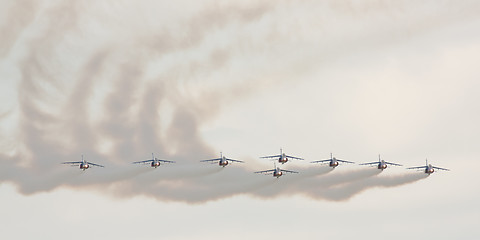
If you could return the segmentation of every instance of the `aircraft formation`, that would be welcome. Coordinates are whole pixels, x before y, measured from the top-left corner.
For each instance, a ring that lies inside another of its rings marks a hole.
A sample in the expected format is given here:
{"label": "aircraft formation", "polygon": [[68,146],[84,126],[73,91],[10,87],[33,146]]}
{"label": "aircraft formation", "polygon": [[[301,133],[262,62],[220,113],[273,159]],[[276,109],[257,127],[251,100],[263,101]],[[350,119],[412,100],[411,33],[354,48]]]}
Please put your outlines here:
{"label": "aircraft formation", "polygon": [[[276,166],[277,161],[282,165],[291,160],[304,160],[306,159],[285,154],[281,148],[280,150],[280,154],[260,157],[262,159],[267,159],[274,160],[274,169],[265,170],[253,172],[268,175],[272,174],[272,176],[278,178],[285,173],[293,173],[298,174],[299,172],[291,170],[287,170]],[[220,157],[206,160],[199,160],[202,162],[217,164],[221,167],[225,167],[231,163],[244,163],[244,161],[228,158],[221,153],[220,152]],[[347,163],[348,164],[355,164],[355,162],[338,159],[331,153],[329,159],[313,161],[310,163],[322,163],[327,165],[330,167],[335,168],[341,164]],[[132,164],[140,164],[149,165],[153,168],[157,168],[163,164],[175,163],[175,161],[159,159],[155,157],[152,152],[152,159],[140,161],[132,162]],[[386,169],[388,165],[397,166],[403,166],[400,164],[386,161],[382,159],[380,155],[378,157],[378,161],[358,164],[361,165],[373,166],[382,171]],[[102,165],[86,161],[82,154],[82,160],[73,162],[64,162],[61,164],[68,164],[72,166],[77,166],[84,171],[91,167],[105,167]],[[427,159],[425,165],[425,166],[410,167],[405,169],[412,169],[423,170],[427,174],[431,174],[438,170],[450,171],[449,169],[437,167],[429,164]]]}

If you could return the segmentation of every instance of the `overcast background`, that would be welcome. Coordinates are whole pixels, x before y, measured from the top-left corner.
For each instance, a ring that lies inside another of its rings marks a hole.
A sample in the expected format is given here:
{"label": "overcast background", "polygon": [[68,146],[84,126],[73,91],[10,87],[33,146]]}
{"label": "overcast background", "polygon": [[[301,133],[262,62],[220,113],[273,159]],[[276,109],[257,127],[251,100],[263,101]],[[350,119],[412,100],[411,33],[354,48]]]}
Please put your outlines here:
{"label": "overcast background", "polygon": [[[475,239],[479,237],[478,222],[480,215],[480,180],[477,176],[480,135],[480,69],[480,3],[475,1],[189,1],[76,1],[0,0],[0,221],[1,237],[8,239],[133,239],[220,239],[269,238],[394,239],[416,238],[441,239]],[[410,167],[424,165],[426,157],[434,165],[453,170],[428,176],[399,167],[390,167],[381,173],[364,166],[341,166],[334,170],[307,162],[328,158],[331,151],[340,158],[360,163],[376,161],[378,157]],[[272,163],[258,157],[278,153],[281,147],[289,154],[304,157],[306,162],[289,162],[283,167],[304,173],[279,179],[251,173],[273,167]],[[131,166],[130,162],[148,159],[153,151],[159,157],[174,160],[178,163],[152,170],[145,166]],[[215,165],[198,164],[198,160],[217,157],[221,151],[229,157],[247,161],[221,169]],[[80,161],[82,153],[90,161],[107,166],[83,171],[59,164],[64,161]]]}

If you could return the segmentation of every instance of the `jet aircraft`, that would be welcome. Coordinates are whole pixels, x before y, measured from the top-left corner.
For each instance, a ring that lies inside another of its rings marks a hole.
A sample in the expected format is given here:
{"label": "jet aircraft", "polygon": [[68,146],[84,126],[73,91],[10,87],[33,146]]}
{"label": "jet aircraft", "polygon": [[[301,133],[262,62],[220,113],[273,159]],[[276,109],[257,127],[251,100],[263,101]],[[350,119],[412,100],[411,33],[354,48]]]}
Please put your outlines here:
{"label": "jet aircraft", "polygon": [[139,161],[131,163],[133,164],[139,164],[141,163],[146,164],[150,163],[151,167],[157,168],[158,167],[162,164],[160,163],[175,163],[175,161],[163,160],[156,158],[152,152],[152,158],[151,160]]}
{"label": "jet aircraft", "polygon": [[379,157],[379,161],[376,162],[364,163],[358,165],[377,165],[377,168],[381,170],[383,170],[387,168],[387,164],[389,164],[395,166],[401,166],[403,165],[394,163],[390,162],[387,162],[381,159],[380,154]]}
{"label": "jet aircraft", "polygon": [[310,162],[313,163],[323,163],[328,162],[330,167],[336,168],[339,164],[339,162],[345,163],[349,163],[354,164],[354,162],[348,161],[343,160],[335,158],[331,152],[331,158],[329,159],[314,161]]}
{"label": "jet aircraft", "polygon": [[275,165],[274,164],[274,169],[267,170],[254,172],[255,173],[262,173],[266,174],[273,173],[273,177],[277,177],[278,178],[284,174],[282,173],[299,173],[295,171],[293,171],[282,169],[281,169]]}
{"label": "jet aircraft", "polygon": [[105,166],[97,164],[91,162],[87,162],[82,155],[82,161],[72,162],[64,162],[61,164],[71,164],[71,166],[77,166],[84,171],[92,166],[103,167]]}
{"label": "jet aircraft", "polygon": [[223,155],[222,151],[220,154],[221,155],[220,158],[210,159],[206,160],[202,160],[199,162],[210,162],[214,163],[218,161],[218,165],[224,167],[226,166],[231,162],[245,163],[243,161],[227,158],[224,156]]}
{"label": "jet aircraft", "polygon": [[414,167],[406,168],[409,169],[424,169],[424,172],[427,174],[432,174],[435,170],[435,169],[439,170],[450,171],[449,169],[442,168],[434,166],[430,164],[428,164],[428,160],[426,158],[426,165],[424,166]]}
{"label": "jet aircraft", "polygon": [[284,164],[284,163],[288,162],[289,158],[291,159],[304,160],[303,158],[296,157],[287,155],[284,153],[282,149],[280,149],[280,155],[276,155],[260,157],[261,158],[265,158],[276,159],[274,158],[278,159],[278,162]]}

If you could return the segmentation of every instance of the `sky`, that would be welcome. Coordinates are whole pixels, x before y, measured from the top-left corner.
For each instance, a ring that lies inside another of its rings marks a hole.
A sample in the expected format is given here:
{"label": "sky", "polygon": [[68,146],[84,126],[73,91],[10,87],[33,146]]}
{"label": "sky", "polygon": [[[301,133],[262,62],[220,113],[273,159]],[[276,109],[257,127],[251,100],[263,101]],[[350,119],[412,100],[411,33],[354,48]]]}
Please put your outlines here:
{"label": "sky", "polygon": [[[10,239],[133,239],[217,239],[274,238],[384,239],[426,238],[445,239],[477,239],[480,235],[477,225],[480,214],[480,180],[477,176],[480,137],[480,69],[480,3],[476,1],[356,1],[352,0],[298,1],[118,1],[0,0],[0,194],[1,236]],[[304,157],[305,161],[291,161],[279,167],[300,172],[276,178],[252,172],[274,168],[273,162],[259,157],[279,153],[281,148],[289,155]],[[330,153],[341,159],[362,163],[383,159],[404,165],[382,171],[356,164],[344,164],[334,169],[310,161],[330,158]],[[218,157],[221,152],[228,157],[245,161],[223,168],[198,161]],[[156,169],[130,163],[151,158],[152,152],[159,158],[177,161]],[[89,161],[106,166],[83,171],[60,163],[81,160],[82,155]],[[422,166],[427,158],[432,165],[450,169],[429,175],[404,167]]]}

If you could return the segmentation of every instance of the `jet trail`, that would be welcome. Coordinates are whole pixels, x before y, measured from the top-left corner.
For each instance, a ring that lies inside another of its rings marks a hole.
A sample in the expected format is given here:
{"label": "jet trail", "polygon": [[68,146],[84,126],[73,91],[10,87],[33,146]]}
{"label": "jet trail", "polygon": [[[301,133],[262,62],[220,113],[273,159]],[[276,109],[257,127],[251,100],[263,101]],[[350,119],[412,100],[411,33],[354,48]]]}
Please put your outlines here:
{"label": "jet trail", "polygon": [[[38,1],[24,0],[0,6],[0,32],[5,33],[0,36],[0,81],[15,81],[7,97],[14,107],[0,110],[0,151],[0,183],[13,183],[22,194],[33,194],[65,187],[79,189],[97,189],[122,197],[131,197],[140,194],[167,201],[198,203],[244,194],[262,198],[296,194],[333,201],[345,200],[371,187],[394,187],[420,180],[427,175],[382,176],[374,168],[341,172],[326,168],[311,167],[296,169],[301,173],[278,178],[253,174],[254,169],[239,165],[229,166],[224,169],[197,163],[201,159],[215,155],[215,149],[205,141],[202,130],[237,103],[282,84],[296,84],[318,76],[307,75],[312,69],[327,68],[329,62],[339,61],[344,57],[369,52],[378,45],[399,42],[425,32],[438,30],[447,24],[457,24],[478,16],[479,3],[475,1],[447,1],[444,6],[436,8],[427,16],[412,11],[398,12],[398,9],[430,8],[432,4],[391,1],[387,4],[342,2],[331,0],[320,3],[313,1],[298,3],[291,1],[244,1],[236,3],[223,3],[180,1],[176,5],[159,1],[87,1]],[[178,164],[152,169],[146,166],[131,166],[131,162],[147,158],[152,151],[165,158],[175,160]],[[85,172],[59,164],[65,161],[78,161],[81,153],[93,162],[104,165],[105,169],[90,169]],[[319,16],[339,19],[336,28]],[[291,22],[291,10],[298,15],[298,21]]]}

